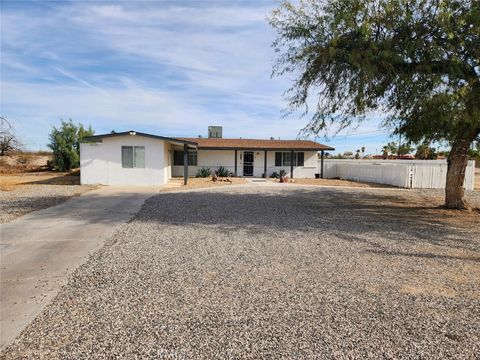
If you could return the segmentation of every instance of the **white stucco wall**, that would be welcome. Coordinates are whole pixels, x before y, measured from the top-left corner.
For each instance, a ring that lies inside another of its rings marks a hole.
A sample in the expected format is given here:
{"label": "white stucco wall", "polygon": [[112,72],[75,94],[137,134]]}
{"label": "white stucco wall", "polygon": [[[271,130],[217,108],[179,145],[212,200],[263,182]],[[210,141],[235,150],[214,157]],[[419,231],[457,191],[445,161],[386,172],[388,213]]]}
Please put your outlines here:
{"label": "white stucco wall", "polygon": [[[190,176],[195,176],[199,168],[204,167],[208,167],[213,171],[222,166],[228,169],[229,171],[234,172],[234,151],[226,150],[198,150],[197,157],[197,162],[198,166],[189,166],[188,171]],[[183,176],[183,166],[172,166],[172,176]],[[173,159],[173,152],[170,158]],[[184,151],[180,149],[176,149],[174,150]]]}
{"label": "white stucco wall", "polygon": [[[127,185],[161,185],[167,183],[170,171],[169,164],[170,155],[168,151],[169,146],[165,141],[136,135],[121,136],[106,138],[100,143],[81,143],[80,154],[81,178],[81,184]],[[145,146],[145,168],[122,168],[121,146]]]}
{"label": "white stucco wall", "polygon": [[[195,176],[199,167],[208,167],[213,171],[222,166],[226,168],[233,173],[235,166],[235,150],[198,150],[197,159],[198,166],[189,166],[189,176]],[[306,151],[304,154],[304,166],[294,167],[294,177],[299,178],[313,178],[318,171],[318,156],[316,151]],[[253,177],[261,177],[264,172],[264,150],[252,150],[254,154],[254,170]],[[267,175],[269,176],[275,171],[279,171],[282,167],[275,167],[275,151],[267,151]],[[243,176],[243,150],[237,152],[237,176]],[[183,176],[183,166],[172,166],[172,176]],[[290,174],[290,167],[283,168]]]}

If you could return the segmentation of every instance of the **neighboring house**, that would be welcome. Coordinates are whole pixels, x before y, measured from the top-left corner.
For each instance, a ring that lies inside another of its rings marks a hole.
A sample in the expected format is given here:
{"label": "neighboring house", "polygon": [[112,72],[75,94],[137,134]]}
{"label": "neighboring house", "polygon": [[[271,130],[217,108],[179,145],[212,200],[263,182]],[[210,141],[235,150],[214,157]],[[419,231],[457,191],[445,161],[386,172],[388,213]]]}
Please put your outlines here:
{"label": "neighboring house", "polygon": [[220,127],[210,127],[209,138],[178,138],[159,136],[132,131],[99,135],[88,137],[80,148],[81,184],[129,185],[159,185],[167,183],[172,176],[183,176],[186,184],[188,176],[195,176],[199,168],[208,167],[213,171],[222,165],[236,176],[245,177],[256,177],[269,176],[275,171],[285,169],[291,177],[305,178],[314,176],[320,172],[318,163],[319,153],[323,156],[324,150],[335,150],[332,148],[312,141],[302,140],[284,140],[226,139],[221,137],[222,132]]}

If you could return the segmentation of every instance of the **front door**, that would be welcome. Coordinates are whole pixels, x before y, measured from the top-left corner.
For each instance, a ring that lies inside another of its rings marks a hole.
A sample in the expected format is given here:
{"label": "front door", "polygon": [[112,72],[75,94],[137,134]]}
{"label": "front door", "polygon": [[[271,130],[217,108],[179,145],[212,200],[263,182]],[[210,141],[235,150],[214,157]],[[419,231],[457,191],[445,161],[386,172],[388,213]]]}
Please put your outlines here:
{"label": "front door", "polygon": [[250,151],[246,151],[244,152],[243,153],[243,176],[253,176],[254,162],[254,153]]}

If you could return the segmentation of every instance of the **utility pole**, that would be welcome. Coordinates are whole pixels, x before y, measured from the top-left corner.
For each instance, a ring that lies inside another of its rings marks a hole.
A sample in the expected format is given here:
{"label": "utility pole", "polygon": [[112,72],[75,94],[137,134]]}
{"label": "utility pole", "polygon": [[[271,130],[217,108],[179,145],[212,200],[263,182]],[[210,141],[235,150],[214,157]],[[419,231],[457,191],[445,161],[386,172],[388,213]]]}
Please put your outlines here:
{"label": "utility pole", "polygon": [[401,133],[399,133],[399,141],[397,153],[397,160],[401,159],[400,158],[400,154],[401,140]]}

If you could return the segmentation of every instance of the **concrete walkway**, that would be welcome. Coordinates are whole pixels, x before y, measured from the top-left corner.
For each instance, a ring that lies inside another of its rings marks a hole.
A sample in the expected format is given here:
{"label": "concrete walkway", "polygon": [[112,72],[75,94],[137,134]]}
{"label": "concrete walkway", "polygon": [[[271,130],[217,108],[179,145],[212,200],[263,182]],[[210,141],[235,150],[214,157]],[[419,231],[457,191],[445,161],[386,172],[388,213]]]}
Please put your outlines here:
{"label": "concrete walkway", "polygon": [[117,227],[128,220],[138,211],[145,200],[158,192],[158,188],[144,187],[103,187],[67,201],[57,206],[34,212],[0,226],[0,248],[1,252],[0,287],[0,349],[9,343],[32,321],[57,293],[60,287],[64,285],[69,275],[87,259],[88,255],[102,246],[105,240],[109,238]]}

